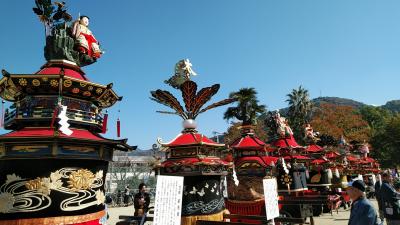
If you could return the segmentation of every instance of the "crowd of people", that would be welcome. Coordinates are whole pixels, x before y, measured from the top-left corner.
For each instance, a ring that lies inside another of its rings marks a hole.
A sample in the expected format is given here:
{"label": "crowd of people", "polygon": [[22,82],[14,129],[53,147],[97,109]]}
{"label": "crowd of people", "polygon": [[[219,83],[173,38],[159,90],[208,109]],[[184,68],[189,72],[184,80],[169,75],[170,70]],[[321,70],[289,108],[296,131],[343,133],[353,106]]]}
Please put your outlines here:
{"label": "crowd of people", "polygon": [[385,220],[387,225],[400,225],[400,182],[397,170],[394,174],[392,171],[386,171],[378,175],[378,178],[374,185],[376,199],[378,203],[378,213],[366,197],[365,191],[366,193],[367,186],[365,182],[361,180],[355,180],[349,183],[349,187],[347,191],[352,201],[351,213],[348,225],[383,225]]}

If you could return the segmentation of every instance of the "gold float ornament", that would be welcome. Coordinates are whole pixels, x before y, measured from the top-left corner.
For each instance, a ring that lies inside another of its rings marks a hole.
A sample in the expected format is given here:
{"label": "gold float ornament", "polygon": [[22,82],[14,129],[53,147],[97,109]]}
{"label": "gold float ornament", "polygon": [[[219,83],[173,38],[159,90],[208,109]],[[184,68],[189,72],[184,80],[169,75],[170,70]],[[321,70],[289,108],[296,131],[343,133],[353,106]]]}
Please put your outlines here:
{"label": "gold float ornament", "polygon": [[281,180],[282,184],[287,185],[288,185],[292,184],[292,180],[293,181],[291,176],[288,174],[284,174],[286,175],[282,176],[280,180]]}
{"label": "gold float ornament", "polygon": [[50,85],[53,87],[57,87],[58,85],[58,81],[54,79],[53,78],[50,82]]}
{"label": "gold float ornament", "polygon": [[68,87],[72,86],[72,81],[68,79],[66,80],[64,80],[64,87]]}
{"label": "gold float ornament", "polygon": [[80,92],[79,88],[73,88],[72,91],[75,95],[76,94]]}
{"label": "gold float ornament", "polygon": [[97,94],[101,94],[103,91],[103,89],[101,88],[97,88],[96,91]]}
{"label": "gold float ornament", "polygon": [[48,81],[48,77],[43,77],[40,79],[44,82],[47,82]]}
{"label": "gold float ornament", "polygon": [[92,95],[91,94],[89,91],[85,91],[84,93],[83,91],[83,95],[88,97]]}
{"label": "gold float ornament", "polygon": [[50,178],[39,178],[39,177],[37,178],[29,181],[25,183],[25,187],[29,190],[36,190],[39,192],[44,194],[45,195],[50,195]]}
{"label": "gold float ornament", "polygon": [[69,174],[69,180],[66,182],[70,185],[67,186],[71,189],[76,191],[81,190],[85,190],[90,189],[91,185],[93,184],[95,179],[95,175],[90,171],[86,169],[79,169],[79,170],[71,172],[70,176]]}
{"label": "gold float ornament", "polygon": [[93,86],[88,86],[88,90],[91,91],[94,89]]}
{"label": "gold float ornament", "polygon": [[37,79],[33,79],[32,82],[33,86],[37,86],[35,87],[40,86],[40,81]]}
{"label": "gold float ornament", "polygon": [[311,178],[311,183],[319,183],[321,179],[321,174],[319,173],[315,175]]}
{"label": "gold float ornament", "polygon": [[33,180],[31,180],[25,183],[25,187],[29,190],[35,190],[39,189],[42,185],[41,184],[41,178],[37,178]]}
{"label": "gold float ornament", "polygon": [[19,84],[22,86],[26,86],[27,84],[27,80],[23,78],[20,78],[19,80]]}
{"label": "gold float ornament", "polygon": [[87,83],[80,82],[80,86],[82,87],[86,87],[87,85]]}

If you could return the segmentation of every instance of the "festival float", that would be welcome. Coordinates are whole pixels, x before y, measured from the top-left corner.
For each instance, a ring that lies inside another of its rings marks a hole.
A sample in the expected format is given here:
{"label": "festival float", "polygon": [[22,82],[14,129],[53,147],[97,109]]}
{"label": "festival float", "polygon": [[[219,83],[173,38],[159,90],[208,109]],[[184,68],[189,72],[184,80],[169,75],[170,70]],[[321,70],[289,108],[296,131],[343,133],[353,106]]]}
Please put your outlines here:
{"label": "festival float", "polygon": [[277,112],[269,112],[265,124],[269,129],[269,133],[271,145],[274,149],[272,152],[273,155],[279,157],[277,164],[277,170],[278,192],[282,199],[279,203],[283,204],[280,212],[282,216],[288,217],[303,218],[310,217],[310,221],[313,225],[313,219],[312,204],[305,194],[308,189],[306,180],[307,178],[307,166],[311,160],[306,153],[305,147],[299,145],[296,140],[286,118],[280,115],[280,113],[276,111]]}
{"label": "festival float", "polygon": [[159,89],[151,92],[151,99],[174,110],[172,111],[157,111],[161,113],[177,115],[183,119],[183,131],[174,139],[167,143],[157,140],[161,146],[161,150],[166,152],[166,160],[160,163],[156,168],[157,174],[171,176],[184,176],[184,188],[182,196],[181,225],[195,225],[197,220],[210,221],[222,221],[225,208],[223,192],[222,186],[224,178],[227,174],[231,164],[221,158],[222,152],[226,145],[216,143],[197,131],[197,125],[195,120],[199,114],[203,113],[211,109],[231,103],[237,100],[229,98],[212,104],[206,107],[202,107],[219,91],[220,84],[215,84],[209,87],[204,88],[197,92],[197,85],[194,81],[190,80],[191,75],[195,74],[191,67],[189,60],[180,60],[175,67],[175,73],[166,83],[182,92],[184,108],[174,95],[167,91]]}
{"label": "festival float", "polygon": [[[228,145],[233,155],[234,169],[231,174],[227,177],[227,181],[228,197],[225,202],[227,208],[231,214],[244,215],[266,216],[265,205],[263,183],[264,178],[270,178],[275,176],[275,165],[278,159],[277,157],[269,156],[268,151],[272,149],[260,139],[255,132],[256,118],[257,114],[261,113],[265,110],[265,106],[261,106],[257,104],[256,93],[252,88],[244,88],[230,95],[240,95],[237,107],[229,107],[224,116],[233,117],[241,122],[240,131],[240,136]],[[260,222],[250,220],[242,219],[241,222],[251,224]],[[232,221],[236,221],[234,218]]]}
{"label": "festival float", "polygon": [[45,1],[36,1],[34,12],[45,26],[46,35],[45,58],[47,62],[34,74],[15,74],[2,70],[3,77],[0,81],[0,97],[12,105],[4,111],[4,129],[11,131],[0,136],[0,225],[68,224],[91,225],[104,224],[106,219],[104,185],[108,164],[115,150],[129,151],[135,148],[128,145],[126,139],[118,140],[104,138],[99,134],[107,132],[107,115],[102,112],[122,99],[112,90],[112,84],[102,85],[89,81],[81,67],[95,63],[101,56],[102,52],[98,42],[88,27],[90,17],[82,16],[74,21],[66,11],[64,3]]}
{"label": "festival float", "polygon": [[[230,213],[242,215],[250,215],[265,216],[265,205],[263,185],[263,179],[266,178],[275,176],[275,167],[278,157],[268,156],[268,152],[269,146],[257,137],[252,126],[249,125],[241,127],[241,137],[234,141],[229,147],[233,150],[235,170],[233,174],[227,178],[228,190],[228,197],[226,201],[226,206]],[[252,221],[246,221],[242,220],[242,222],[253,223]]]}

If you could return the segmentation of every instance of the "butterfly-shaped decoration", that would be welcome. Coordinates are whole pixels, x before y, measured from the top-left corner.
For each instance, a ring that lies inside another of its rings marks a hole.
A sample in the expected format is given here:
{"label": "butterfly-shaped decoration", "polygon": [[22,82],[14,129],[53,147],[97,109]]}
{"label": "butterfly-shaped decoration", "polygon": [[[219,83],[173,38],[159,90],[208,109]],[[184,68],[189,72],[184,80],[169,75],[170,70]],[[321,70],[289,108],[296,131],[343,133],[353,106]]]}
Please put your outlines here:
{"label": "butterfly-shaped decoration", "polygon": [[217,190],[216,195],[219,196],[219,191],[218,192]]}
{"label": "butterfly-shaped decoration", "polygon": [[217,184],[215,183],[213,188],[217,188]]}
{"label": "butterfly-shaped decoration", "polygon": [[214,193],[215,191],[214,187],[213,189],[212,187],[211,192]]}
{"label": "butterfly-shaped decoration", "polygon": [[198,190],[193,186],[193,190],[189,192],[189,193],[193,195],[194,194],[196,194]]}
{"label": "butterfly-shaped decoration", "polygon": [[201,191],[197,192],[198,195],[202,197],[203,196],[205,195],[204,187],[203,189],[202,187]]}
{"label": "butterfly-shaped decoration", "polygon": [[209,188],[209,184],[207,182],[205,185],[205,188],[209,189],[207,188]]}

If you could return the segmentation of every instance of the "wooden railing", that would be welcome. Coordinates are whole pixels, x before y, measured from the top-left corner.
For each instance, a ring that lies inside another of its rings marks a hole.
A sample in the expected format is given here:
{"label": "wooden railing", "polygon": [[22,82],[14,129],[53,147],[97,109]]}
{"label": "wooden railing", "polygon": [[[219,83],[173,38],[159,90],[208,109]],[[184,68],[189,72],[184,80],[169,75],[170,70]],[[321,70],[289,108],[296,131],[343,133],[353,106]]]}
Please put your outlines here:
{"label": "wooden railing", "polygon": [[[53,117],[54,109],[46,108],[41,108],[21,108],[15,109],[5,114],[4,121],[5,126],[11,123],[16,119],[20,120],[39,119],[46,119],[51,120]],[[103,121],[103,117],[96,113],[73,109],[67,109],[67,114],[68,118],[72,121],[92,124],[102,126]]]}

